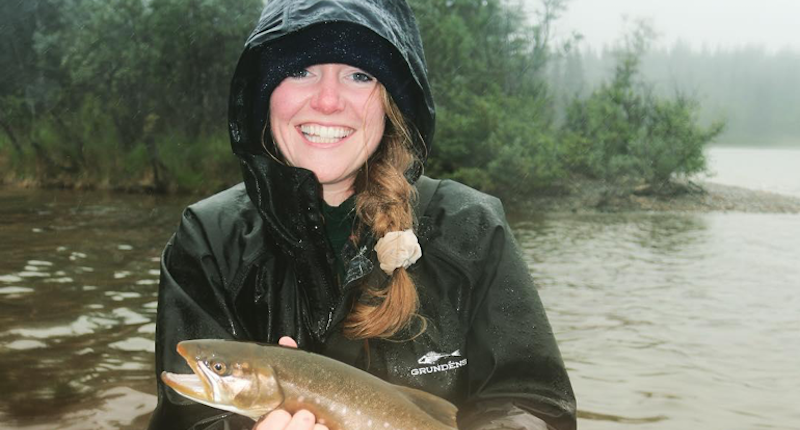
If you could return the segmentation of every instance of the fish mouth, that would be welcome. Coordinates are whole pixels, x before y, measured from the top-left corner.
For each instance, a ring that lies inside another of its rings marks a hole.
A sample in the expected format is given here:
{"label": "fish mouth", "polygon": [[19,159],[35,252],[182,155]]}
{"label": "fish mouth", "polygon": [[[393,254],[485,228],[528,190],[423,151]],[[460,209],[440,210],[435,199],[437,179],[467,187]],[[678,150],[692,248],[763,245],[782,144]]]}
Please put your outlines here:
{"label": "fish mouth", "polygon": [[187,349],[185,344],[182,342],[177,345],[177,351],[184,359],[194,373],[192,374],[181,374],[164,371],[161,374],[162,381],[168,386],[180,394],[193,400],[200,401],[208,401],[212,399],[212,390],[211,385],[197,361]]}

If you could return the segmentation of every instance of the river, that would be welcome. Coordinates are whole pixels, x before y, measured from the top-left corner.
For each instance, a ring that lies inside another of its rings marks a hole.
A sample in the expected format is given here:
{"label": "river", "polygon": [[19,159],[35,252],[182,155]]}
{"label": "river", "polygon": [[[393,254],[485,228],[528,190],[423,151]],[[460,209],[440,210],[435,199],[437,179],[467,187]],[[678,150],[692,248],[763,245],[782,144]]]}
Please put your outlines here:
{"label": "river", "polygon": [[[626,214],[516,214],[512,222],[552,322],[578,398],[580,429],[784,429],[800,427],[800,270],[800,215],[724,213],[630,213]],[[0,429],[142,429],[154,404],[153,346],[159,255],[188,199],[88,192],[0,190],[0,387]],[[737,178],[749,168],[773,172],[788,159],[800,160],[800,151],[744,150],[714,147],[709,154],[719,182],[747,186]],[[754,184],[754,188],[791,193],[800,183],[800,168],[788,172]]]}

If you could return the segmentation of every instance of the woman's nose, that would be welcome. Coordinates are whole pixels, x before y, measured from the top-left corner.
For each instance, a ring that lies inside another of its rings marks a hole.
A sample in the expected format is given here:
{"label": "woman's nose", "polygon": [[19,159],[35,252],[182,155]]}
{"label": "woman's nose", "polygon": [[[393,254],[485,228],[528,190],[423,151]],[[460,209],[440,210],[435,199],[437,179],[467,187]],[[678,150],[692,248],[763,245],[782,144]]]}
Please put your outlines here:
{"label": "woman's nose", "polygon": [[344,108],[344,101],[341,92],[340,84],[334,76],[327,74],[318,83],[317,91],[311,102],[311,107],[318,111],[327,114],[338,112]]}

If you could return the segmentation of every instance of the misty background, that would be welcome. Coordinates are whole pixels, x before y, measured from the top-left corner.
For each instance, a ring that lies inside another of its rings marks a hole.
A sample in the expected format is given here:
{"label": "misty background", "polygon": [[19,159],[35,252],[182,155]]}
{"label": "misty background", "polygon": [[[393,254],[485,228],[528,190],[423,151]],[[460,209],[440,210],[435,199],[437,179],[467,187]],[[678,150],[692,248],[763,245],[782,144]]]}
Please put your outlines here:
{"label": "misty background", "polygon": [[[645,20],[656,34],[651,49],[643,56],[641,76],[657,93],[667,96],[680,92],[699,100],[701,117],[704,122],[726,119],[726,128],[713,144],[764,147],[800,147],[800,33],[797,29],[797,19],[800,15],[800,3],[789,0],[754,1],[750,0],[673,0],[569,0],[567,9],[558,23],[555,37],[564,40],[578,33],[581,38],[550,69],[552,86],[557,89],[559,107],[574,94],[586,95],[613,72],[615,50],[626,30],[637,20]],[[524,6],[534,16],[538,9],[536,3],[528,0]]]}

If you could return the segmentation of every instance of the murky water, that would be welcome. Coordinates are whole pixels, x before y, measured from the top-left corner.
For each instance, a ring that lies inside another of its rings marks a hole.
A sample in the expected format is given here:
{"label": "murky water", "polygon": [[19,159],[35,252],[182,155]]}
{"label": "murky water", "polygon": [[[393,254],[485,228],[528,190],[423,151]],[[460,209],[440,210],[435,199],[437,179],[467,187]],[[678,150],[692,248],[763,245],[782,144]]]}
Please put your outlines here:
{"label": "murky water", "polygon": [[174,229],[183,203],[174,199],[168,202],[145,196],[112,195],[87,192],[0,190],[0,380],[0,428],[39,429],[111,429],[142,428],[146,417],[155,404],[152,361],[159,258],[161,249]]}
{"label": "murky water", "polygon": [[670,429],[693,428],[739,429],[800,429],[800,236],[800,215],[706,214],[620,214],[580,216],[548,216],[517,224],[517,233],[527,255],[561,347],[578,397],[581,429]]}
{"label": "murky water", "polygon": [[[771,429],[800,428],[800,216],[762,214],[635,214],[601,215],[517,214],[514,224],[554,326],[578,396],[581,429],[676,429],[680,428]],[[56,191],[0,191],[0,388],[0,429],[142,429],[154,404],[153,346],[159,255],[176,224],[187,199]]]}

